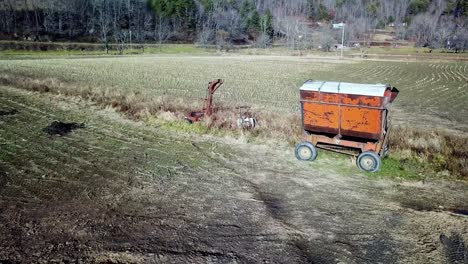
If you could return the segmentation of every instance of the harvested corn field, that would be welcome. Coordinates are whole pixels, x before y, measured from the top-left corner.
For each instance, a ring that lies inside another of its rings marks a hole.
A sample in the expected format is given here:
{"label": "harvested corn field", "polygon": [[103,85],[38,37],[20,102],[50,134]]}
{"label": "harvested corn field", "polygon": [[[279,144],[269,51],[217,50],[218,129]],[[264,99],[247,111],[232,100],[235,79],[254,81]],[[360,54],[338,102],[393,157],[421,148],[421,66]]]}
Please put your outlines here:
{"label": "harvested corn field", "polygon": [[[467,182],[453,173],[466,171],[467,98],[467,63],[359,61],[318,58],[234,56],[136,56],[130,57],[53,58],[0,60],[0,235],[0,262],[14,263],[47,262],[124,263],[462,263],[468,258]],[[397,128],[391,139],[400,156],[384,160],[382,174],[370,175],[357,171],[353,157],[321,152],[313,164],[295,160],[293,146],[300,136],[299,86],[307,79],[330,80],[352,82],[384,82],[400,88],[401,93],[394,106]],[[208,81],[223,77],[225,84],[214,97],[219,118],[191,126],[184,124],[181,114],[200,106]],[[252,131],[240,131],[223,124],[237,115],[233,106],[250,105],[259,119],[259,129]],[[434,163],[440,171],[434,172],[420,164]],[[219,122],[219,126],[212,128],[209,122]]]}
{"label": "harvested corn field", "polygon": [[[239,111],[234,107],[246,105],[251,106],[259,122],[259,127],[252,135],[263,140],[277,139],[292,146],[300,140],[301,130],[299,94],[298,89],[304,81],[309,79],[364,83],[388,83],[400,89],[400,95],[393,108],[392,123],[401,129],[392,135],[390,144],[398,147],[399,153],[393,158],[412,161],[407,167],[414,171],[412,178],[424,178],[431,170],[445,177],[468,178],[467,154],[468,108],[465,103],[468,97],[468,62],[440,62],[339,60],[332,58],[311,58],[280,56],[240,56],[156,56],[67,58],[13,59],[0,61],[0,83],[34,91],[73,96],[92,101],[103,107],[111,107],[131,118],[157,126],[166,125],[169,119],[170,126],[181,127],[177,122],[186,112],[199,109],[209,81],[215,78],[224,78],[224,85],[216,94],[215,103],[218,107],[217,120],[206,120],[204,127],[196,127],[197,131],[212,133],[213,129],[223,134],[227,131],[239,135],[235,121]],[[441,144],[435,146],[430,142],[425,143],[426,138],[432,138]],[[423,164],[423,169],[414,166],[413,161]],[[417,138],[408,137],[417,134],[422,135]],[[456,135],[455,140],[448,140],[452,135]],[[408,132],[408,127],[415,129]]]}
{"label": "harvested corn field", "polygon": [[436,116],[447,121],[459,122],[468,126],[468,108],[465,103],[468,98],[468,62],[444,62],[346,61],[340,61],[332,59],[314,59],[287,57],[224,56],[212,57],[189,57],[185,56],[173,57],[162,56],[152,57],[142,57],[67,59],[5,60],[0,62],[0,73],[15,78],[28,77],[38,80],[48,79],[52,82],[56,81],[74,84],[79,90],[70,92],[75,94],[118,95],[128,96],[135,95],[145,98],[159,96],[166,96],[170,98],[197,100],[204,95],[206,83],[213,78],[223,78],[226,82],[216,98],[227,104],[251,104],[258,108],[278,111],[299,112],[298,95],[298,88],[307,79],[365,83],[389,83],[400,89],[401,95],[395,106],[406,114],[417,112]]}

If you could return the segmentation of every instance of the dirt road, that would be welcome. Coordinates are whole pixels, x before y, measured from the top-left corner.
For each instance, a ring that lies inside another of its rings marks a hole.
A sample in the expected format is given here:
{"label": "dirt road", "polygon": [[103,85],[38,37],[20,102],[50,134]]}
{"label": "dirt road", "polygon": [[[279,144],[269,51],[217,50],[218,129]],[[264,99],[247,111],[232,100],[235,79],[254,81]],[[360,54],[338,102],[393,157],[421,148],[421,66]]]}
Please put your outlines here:
{"label": "dirt road", "polygon": [[[237,140],[179,134],[126,120],[110,110],[99,110],[84,102],[26,92],[7,87],[0,87],[0,110],[7,114],[0,116],[0,263],[34,262],[167,263],[468,263],[468,252],[464,241],[468,241],[468,189],[466,183],[432,182],[408,182],[373,178],[359,173],[343,173],[340,167],[353,167],[352,160],[344,158],[321,157],[314,163],[296,162],[290,147],[247,144]],[[54,120],[87,124],[65,136],[50,136],[42,130]]]}

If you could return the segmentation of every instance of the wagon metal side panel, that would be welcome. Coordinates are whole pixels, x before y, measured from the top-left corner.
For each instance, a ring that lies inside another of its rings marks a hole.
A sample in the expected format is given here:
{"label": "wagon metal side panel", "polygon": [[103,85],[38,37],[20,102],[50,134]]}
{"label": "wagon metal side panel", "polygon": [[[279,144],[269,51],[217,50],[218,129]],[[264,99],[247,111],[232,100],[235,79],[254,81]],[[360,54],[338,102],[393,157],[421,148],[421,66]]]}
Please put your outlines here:
{"label": "wagon metal side panel", "polygon": [[378,140],[382,138],[382,115],[385,101],[383,97],[354,95],[329,93],[323,93],[311,91],[301,91],[301,96],[303,115],[304,129],[314,132],[321,132]]}
{"label": "wagon metal side panel", "polygon": [[356,137],[378,140],[381,139],[382,131],[382,110],[380,109],[367,108],[356,106],[341,106],[341,134]]}
{"label": "wagon metal side panel", "polygon": [[310,131],[338,134],[339,132],[339,116],[338,105],[332,105],[319,103],[307,102],[303,102],[303,111],[304,129]]}

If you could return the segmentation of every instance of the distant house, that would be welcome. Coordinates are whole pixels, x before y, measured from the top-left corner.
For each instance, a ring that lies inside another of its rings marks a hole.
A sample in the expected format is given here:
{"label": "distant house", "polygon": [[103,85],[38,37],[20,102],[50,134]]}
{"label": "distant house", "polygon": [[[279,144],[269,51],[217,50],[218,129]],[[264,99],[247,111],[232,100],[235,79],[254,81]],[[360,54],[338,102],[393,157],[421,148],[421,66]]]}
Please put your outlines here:
{"label": "distant house", "polygon": [[334,47],[336,50],[341,50],[341,49],[345,50],[349,50],[350,48],[346,46],[344,46],[341,44],[335,44]]}
{"label": "distant house", "polygon": [[464,39],[456,35],[453,35],[447,38],[445,49],[452,50],[457,53],[458,52],[463,51],[465,47],[465,43]]}

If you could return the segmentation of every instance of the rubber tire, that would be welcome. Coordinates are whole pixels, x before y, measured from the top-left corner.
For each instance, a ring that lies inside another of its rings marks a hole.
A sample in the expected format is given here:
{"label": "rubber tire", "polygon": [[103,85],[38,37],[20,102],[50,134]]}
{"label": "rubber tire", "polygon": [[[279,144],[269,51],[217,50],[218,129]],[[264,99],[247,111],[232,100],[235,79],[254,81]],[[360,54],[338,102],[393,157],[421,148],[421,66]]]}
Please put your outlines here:
{"label": "rubber tire", "polygon": [[190,125],[193,124],[193,121],[189,119],[187,119],[186,117],[185,122]]}
{"label": "rubber tire", "polygon": [[[309,142],[302,142],[298,144],[295,149],[295,155],[298,160],[303,161],[313,161],[316,159],[317,155],[317,150],[314,145]],[[310,157],[303,157],[299,154],[302,153],[299,151],[304,148],[308,148],[310,152]]]}
{"label": "rubber tire", "polygon": [[[357,165],[359,169],[365,172],[367,172],[374,173],[379,171],[381,167],[382,162],[380,156],[374,152],[368,151],[369,152],[364,152],[359,155],[357,159]],[[367,167],[363,164],[362,164],[365,160],[369,160],[373,163],[371,167]]]}

